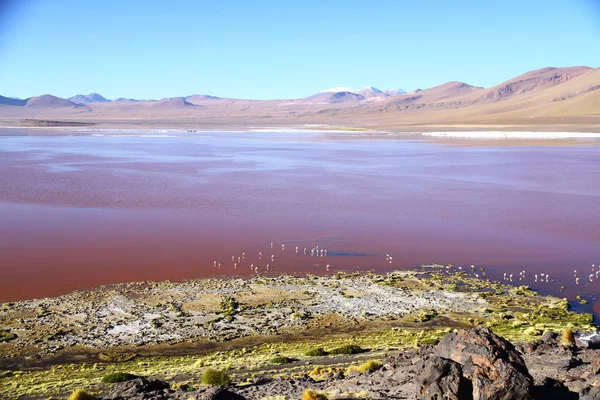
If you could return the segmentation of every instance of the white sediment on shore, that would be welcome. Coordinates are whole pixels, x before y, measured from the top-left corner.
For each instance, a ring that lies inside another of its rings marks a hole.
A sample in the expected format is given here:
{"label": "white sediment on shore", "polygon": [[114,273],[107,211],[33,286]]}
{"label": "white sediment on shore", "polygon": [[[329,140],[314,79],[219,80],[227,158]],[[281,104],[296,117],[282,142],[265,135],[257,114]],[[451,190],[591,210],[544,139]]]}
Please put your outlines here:
{"label": "white sediment on shore", "polygon": [[600,133],[578,132],[539,132],[517,131],[448,131],[446,132],[425,132],[421,134],[424,136],[461,138],[492,139],[564,139],[587,138],[600,138]]}

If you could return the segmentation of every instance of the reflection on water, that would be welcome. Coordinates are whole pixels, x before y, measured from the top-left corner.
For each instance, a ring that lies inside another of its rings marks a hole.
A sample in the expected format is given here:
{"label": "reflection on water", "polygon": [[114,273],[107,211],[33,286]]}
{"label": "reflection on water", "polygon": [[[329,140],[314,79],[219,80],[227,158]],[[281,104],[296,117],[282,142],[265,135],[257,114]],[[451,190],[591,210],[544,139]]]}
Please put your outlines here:
{"label": "reflection on water", "polygon": [[[169,134],[165,137],[105,136],[53,137],[0,137],[0,269],[0,301],[55,295],[75,289],[122,281],[158,279],[182,279],[220,275],[249,275],[253,273],[333,273],[339,270],[373,270],[381,272],[435,262],[486,268],[487,277],[500,280],[513,273],[513,282],[574,299],[579,294],[594,303],[598,285],[595,276],[590,279],[593,264],[600,264],[600,187],[596,184],[600,171],[600,146],[571,146],[451,147],[407,138],[355,139],[332,135],[270,132],[266,133],[221,133]],[[574,269],[580,270],[579,283],[575,283]],[[548,274],[548,283],[539,277]]]}

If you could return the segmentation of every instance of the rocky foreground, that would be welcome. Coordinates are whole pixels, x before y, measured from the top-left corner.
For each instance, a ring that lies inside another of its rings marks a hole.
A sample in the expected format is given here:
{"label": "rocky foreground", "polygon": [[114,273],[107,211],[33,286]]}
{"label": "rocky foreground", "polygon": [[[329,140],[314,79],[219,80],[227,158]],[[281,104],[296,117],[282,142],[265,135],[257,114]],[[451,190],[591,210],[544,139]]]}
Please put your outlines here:
{"label": "rocky foreground", "polygon": [[[309,389],[326,398],[415,399],[485,400],[502,399],[580,399],[585,400],[600,399],[600,350],[579,347],[573,343],[561,343],[558,333],[548,332],[538,341],[515,346],[485,328],[477,328],[448,334],[435,346],[424,346],[417,350],[389,354],[382,363],[371,362],[370,368],[316,368],[309,373],[293,377],[258,376],[242,384],[225,387],[202,387],[195,389],[185,385],[173,390],[169,383],[158,380],[139,378],[116,384],[106,393],[99,395],[98,399],[109,400],[175,399],[182,400],[213,399],[307,399],[312,398],[304,393]],[[600,344],[586,342],[586,347]]]}

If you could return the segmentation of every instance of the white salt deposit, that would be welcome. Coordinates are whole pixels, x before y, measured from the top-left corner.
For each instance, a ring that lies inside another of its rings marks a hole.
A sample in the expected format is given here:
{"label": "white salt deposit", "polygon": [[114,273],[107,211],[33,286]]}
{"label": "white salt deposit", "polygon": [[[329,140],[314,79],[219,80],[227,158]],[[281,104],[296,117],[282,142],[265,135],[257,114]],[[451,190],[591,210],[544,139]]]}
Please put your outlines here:
{"label": "white salt deposit", "polygon": [[585,138],[600,138],[600,133],[578,132],[538,132],[516,131],[451,131],[447,132],[425,132],[421,134],[424,136],[443,137],[462,138],[491,139],[562,139]]}

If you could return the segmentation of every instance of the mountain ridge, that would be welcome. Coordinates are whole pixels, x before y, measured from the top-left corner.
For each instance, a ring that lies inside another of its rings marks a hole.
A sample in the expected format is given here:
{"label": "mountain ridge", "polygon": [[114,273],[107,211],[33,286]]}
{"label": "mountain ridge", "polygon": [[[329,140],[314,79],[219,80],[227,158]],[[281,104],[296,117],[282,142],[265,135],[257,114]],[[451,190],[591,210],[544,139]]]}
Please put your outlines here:
{"label": "mountain ridge", "polygon": [[548,67],[530,71],[487,88],[470,85],[466,82],[452,81],[435,86],[406,93],[401,89],[383,90],[370,86],[358,90],[342,87],[328,89],[306,97],[295,99],[254,100],[225,98],[203,94],[198,94],[154,100],[129,99],[122,97],[110,101],[96,93],[83,95],[89,102],[81,103],[47,94],[23,100],[0,96],[0,119],[37,118],[46,120],[147,121],[211,121],[222,124],[237,123],[310,124],[329,124],[385,127],[391,129],[404,126],[451,124],[506,124],[529,125],[539,121],[553,125],[558,121],[585,123],[588,128],[600,131],[600,68],[576,66],[562,68]]}

